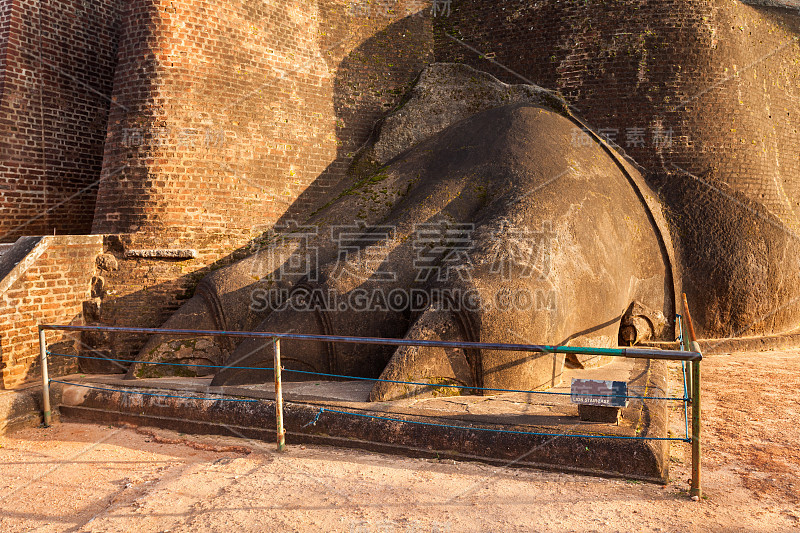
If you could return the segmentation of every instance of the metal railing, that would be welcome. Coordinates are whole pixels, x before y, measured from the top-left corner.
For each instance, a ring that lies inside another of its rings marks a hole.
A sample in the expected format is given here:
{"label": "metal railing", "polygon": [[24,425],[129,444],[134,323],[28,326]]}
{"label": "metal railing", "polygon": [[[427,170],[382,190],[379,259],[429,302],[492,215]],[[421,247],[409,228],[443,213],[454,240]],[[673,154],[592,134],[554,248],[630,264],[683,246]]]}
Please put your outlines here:
{"label": "metal railing", "polygon": [[[48,355],[62,355],[79,359],[101,359],[136,364],[161,364],[179,366],[249,369],[261,371],[274,370],[276,414],[276,438],[278,452],[285,449],[285,429],[283,423],[283,400],[281,371],[340,378],[359,379],[405,384],[503,392],[522,392],[536,394],[570,394],[550,391],[535,391],[413,382],[349,376],[285,369],[281,365],[281,340],[295,340],[402,346],[431,347],[529,352],[538,353],[587,355],[680,361],[685,364],[690,362],[692,369],[691,398],[687,392],[681,397],[649,397],[633,396],[629,398],[661,400],[679,400],[692,405],[692,437],[683,439],[666,437],[621,437],[598,435],[579,435],[592,438],[623,438],[645,440],[670,440],[692,442],[692,496],[700,495],[700,449],[699,445],[700,427],[699,363],[703,359],[696,342],[690,346],[695,350],[665,350],[641,348],[605,348],[499,343],[441,341],[324,335],[310,335],[287,333],[170,329],[88,326],[53,325],[41,324],[39,330],[40,354],[42,369],[44,425],[49,425],[51,421],[50,393],[49,388],[51,382],[66,383],[50,379],[48,375]],[[46,335],[47,330],[70,331],[93,331],[188,336],[210,336],[266,339],[273,343],[273,368],[255,367],[236,367],[228,365],[206,365],[124,360],[52,353],[47,350]],[[681,329],[685,331],[684,322],[679,322]],[[550,435],[542,433],[528,433],[532,435]],[[330,409],[320,409],[317,418],[324,411]],[[511,433],[526,433],[507,430]]]}
{"label": "metal railing", "polygon": [[[701,484],[701,442],[700,438],[701,432],[701,400],[700,359],[691,362],[688,375],[688,390],[692,392],[688,396],[688,400],[692,407],[692,439],[691,443],[692,449],[692,480],[690,492],[691,497],[699,499],[702,495]],[[678,316],[681,323],[681,334],[682,346],[686,352],[701,353],[697,340],[694,327],[689,310],[686,295],[683,293],[683,314]]]}

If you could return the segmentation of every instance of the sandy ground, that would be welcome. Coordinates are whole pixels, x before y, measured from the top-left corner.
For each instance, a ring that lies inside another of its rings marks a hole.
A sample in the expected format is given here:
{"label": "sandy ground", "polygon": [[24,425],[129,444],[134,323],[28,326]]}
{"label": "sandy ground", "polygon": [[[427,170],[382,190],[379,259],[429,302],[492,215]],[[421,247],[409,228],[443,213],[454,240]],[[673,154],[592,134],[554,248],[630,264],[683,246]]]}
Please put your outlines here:
{"label": "sandy ground", "polygon": [[[0,531],[140,531],[144,532],[253,531],[435,532],[488,531],[800,531],[800,411],[797,394],[800,387],[800,351],[709,356],[704,363],[704,497],[699,503],[688,500],[689,450],[683,443],[672,446],[671,483],[666,486],[459,462],[410,459],[327,447],[293,446],[279,456],[270,444],[215,437],[192,437],[164,431],[63,423],[47,429],[30,428],[0,438]],[[675,432],[684,426],[676,411],[673,416]]]}

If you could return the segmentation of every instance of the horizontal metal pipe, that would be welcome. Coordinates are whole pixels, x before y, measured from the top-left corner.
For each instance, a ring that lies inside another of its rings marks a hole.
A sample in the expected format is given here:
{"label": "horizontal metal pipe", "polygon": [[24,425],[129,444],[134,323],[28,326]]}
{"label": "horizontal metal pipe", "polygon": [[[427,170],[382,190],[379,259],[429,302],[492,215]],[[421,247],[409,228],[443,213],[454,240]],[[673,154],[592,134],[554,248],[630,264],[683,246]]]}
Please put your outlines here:
{"label": "horizontal metal pipe", "polygon": [[494,350],[608,356],[616,356],[629,358],[698,361],[702,359],[702,354],[695,352],[631,348],[603,348],[518,344],[469,342],[440,341],[320,335],[312,335],[280,333],[172,329],[144,328],[88,326],[51,325],[41,325],[43,329],[66,331],[97,331],[135,333],[205,336],[217,336],[318,341],[401,346],[411,346]]}

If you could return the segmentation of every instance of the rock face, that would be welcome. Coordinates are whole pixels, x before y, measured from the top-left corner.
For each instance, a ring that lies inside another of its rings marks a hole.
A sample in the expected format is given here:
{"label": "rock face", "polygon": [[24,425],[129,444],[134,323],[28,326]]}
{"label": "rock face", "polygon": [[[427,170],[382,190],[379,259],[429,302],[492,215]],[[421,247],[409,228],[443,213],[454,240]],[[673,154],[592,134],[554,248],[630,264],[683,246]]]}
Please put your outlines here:
{"label": "rock face", "polygon": [[[579,122],[542,103],[560,101],[538,87],[507,86],[488,75],[455,65],[437,65],[426,70],[405,106],[387,119],[377,139],[353,166],[351,181],[332,193],[330,202],[304,223],[270,239],[256,254],[203,280],[198,293],[164,327],[195,327],[400,338],[609,346],[617,343],[621,318],[633,301],[671,317],[674,311],[674,287],[669,239],[659,228],[659,215],[645,200],[648,194],[637,172],[596,139],[575,143],[576,131],[585,135]],[[387,400],[411,394],[443,392],[435,386],[453,383],[473,387],[542,389],[559,382],[564,356],[510,352],[450,350],[284,341],[282,351],[286,369],[430,383],[431,387],[406,387],[382,382],[373,389],[372,400]],[[262,341],[245,341],[237,346],[222,346],[218,360],[232,367],[271,367],[272,349]],[[215,375],[214,385],[267,381],[272,372],[229,368]],[[162,347],[173,339],[153,339],[139,356],[170,359]],[[468,90],[451,85],[454,78],[467,84]],[[469,93],[466,103],[456,96]]]}
{"label": "rock face", "polygon": [[377,140],[367,152],[371,158],[380,164],[385,164],[409,148],[451,125],[484,110],[522,102],[551,106],[557,109],[566,109],[566,104],[551,92],[534,85],[508,85],[486,73],[461,64],[447,63],[435,63],[424,70],[402,106],[383,120]]}

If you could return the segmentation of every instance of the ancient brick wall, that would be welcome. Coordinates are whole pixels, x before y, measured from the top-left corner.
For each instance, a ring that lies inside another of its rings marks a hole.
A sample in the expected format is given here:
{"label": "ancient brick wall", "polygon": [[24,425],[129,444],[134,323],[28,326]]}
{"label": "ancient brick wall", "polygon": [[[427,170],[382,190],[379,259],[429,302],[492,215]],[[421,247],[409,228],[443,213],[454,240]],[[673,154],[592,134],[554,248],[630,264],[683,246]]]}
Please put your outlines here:
{"label": "ancient brick wall", "polygon": [[[792,9],[750,6],[735,0],[580,0],[521,2],[514,0],[455,0],[449,13],[435,18],[435,60],[465,62],[511,83],[534,83],[560,92],[583,118],[648,170],[653,184],[662,191],[676,229],[674,236],[682,246],[684,286],[693,302],[703,302],[696,315],[702,332],[714,336],[754,334],[796,327],[797,307],[767,303],[754,287],[754,279],[783,278],[783,273],[765,271],[776,266],[753,258],[761,256],[752,247],[757,240],[729,222],[759,215],[759,203],[790,235],[800,229],[800,73],[800,12]],[[702,206],[732,199],[732,211],[714,214],[715,220],[698,215]],[[775,299],[790,300],[785,290],[762,292],[784,295]],[[750,273],[732,263],[751,262]],[[783,314],[779,319],[766,314],[777,309]],[[573,141],[584,142],[578,130]]]}
{"label": "ancient brick wall", "polygon": [[117,10],[115,1],[14,0],[3,2],[0,8],[0,48],[2,55],[0,70],[0,168],[0,242],[12,242],[20,235],[88,233],[92,222],[97,185],[101,171],[103,150],[116,56]]}
{"label": "ancient brick wall", "polygon": [[[464,0],[454,3],[450,17],[438,17],[436,59],[463,61],[512,83],[524,83],[523,79],[560,92],[590,124],[613,140],[646,169],[676,166],[726,183],[768,206],[775,215],[797,228],[800,221],[793,212],[800,203],[800,181],[789,177],[800,175],[800,158],[796,149],[800,144],[800,69],[798,65],[800,13],[784,9],[754,8],[733,0],[628,0],[613,2],[575,0],[535,2]],[[482,57],[447,36],[448,32],[483,53]],[[771,175],[782,181],[785,197],[774,185]],[[514,75],[497,64],[513,69]]]}
{"label": "ancient brick wall", "polygon": [[1,101],[4,90],[5,76],[5,67],[6,63],[5,59],[8,43],[9,34],[8,32],[10,25],[12,2],[8,1],[0,3],[0,99]]}
{"label": "ancient brick wall", "polygon": [[[188,249],[161,248],[161,239],[143,234],[103,235],[103,254],[98,260],[97,276],[101,283],[85,310],[84,317],[87,325],[159,328],[192,294],[197,284],[203,277],[212,271],[244,257],[246,247],[232,253],[225,252],[235,244],[216,238],[196,239]],[[83,335],[83,348],[114,359],[133,359],[148,338],[147,334],[103,333]],[[81,368],[90,372],[119,373],[124,369],[112,362],[82,360]]]}
{"label": "ancient brick wall", "polygon": [[[155,248],[153,240],[137,235],[92,235],[88,236],[50,236],[26,239],[36,243],[18,264],[0,279],[0,388],[10,388],[39,375],[37,325],[41,323],[119,326],[159,327],[193,292],[196,285],[204,275],[241,257],[241,253],[222,255],[218,241],[196,242],[193,249],[175,251]],[[146,339],[147,335],[86,332],[67,335],[51,330],[46,336],[53,352],[128,360],[136,355]],[[53,356],[50,362],[51,374],[57,375],[76,371],[118,373],[125,371],[125,365],[115,362],[83,359],[78,366],[75,360]]]}
{"label": "ancient brick wall", "polygon": [[275,0],[262,2],[190,0],[137,0],[126,3],[120,40],[119,57],[104,163],[105,181],[101,184],[93,230],[99,233],[143,232],[160,236],[163,241],[180,247],[215,234],[244,243],[255,232],[268,228],[293,205],[298,217],[312,208],[318,198],[342,177],[354,152],[366,141],[376,121],[397,102],[432,56],[432,37],[425,2],[409,0],[393,2],[346,2],[342,0]]}
{"label": "ancient brick wall", "polygon": [[[157,327],[180,305],[203,275],[242,256],[242,247],[252,236],[270,228],[279,217],[302,219],[345,174],[354,153],[366,142],[377,120],[394,107],[432,57],[432,34],[428,2],[417,0],[380,2],[329,0],[278,0],[261,2],[188,0],[172,1],[137,0],[124,4],[117,69],[104,160],[104,178],[100,188],[93,231],[117,235],[106,240],[106,251],[118,260],[118,270],[105,273],[107,288],[94,318],[98,324]],[[135,354],[145,337],[117,335],[87,340],[94,348],[125,356]],[[197,256],[186,260],[126,257],[127,250],[195,248]]]}
{"label": "ancient brick wall", "polygon": [[[102,236],[48,236],[42,238],[17,266],[0,280],[0,388],[12,388],[39,373],[38,324],[43,323],[81,323],[84,303],[90,300],[97,256],[102,250]],[[55,352],[75,354],[81,347],[60,332],[47,332],[48,343]],[[53,375],[74,372],[77,368],[76,361],[53,356],[50,368]]]}

